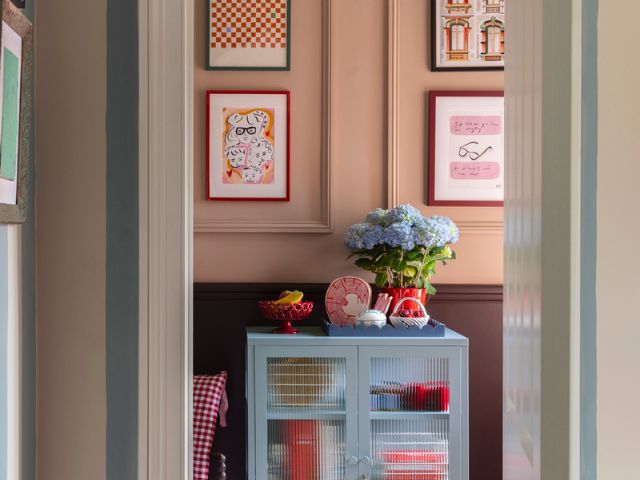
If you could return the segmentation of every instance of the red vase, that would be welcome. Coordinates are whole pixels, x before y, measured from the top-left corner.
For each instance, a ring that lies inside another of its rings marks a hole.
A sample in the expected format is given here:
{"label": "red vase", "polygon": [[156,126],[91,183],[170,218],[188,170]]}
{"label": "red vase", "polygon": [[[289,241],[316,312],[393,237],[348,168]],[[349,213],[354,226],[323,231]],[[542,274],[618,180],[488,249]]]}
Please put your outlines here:
{"label": "red vase", "polygon": [[[398,302],[403,298],[409,297],[417,299],[421,304],[426,306],[427,301],[428,301],[426,289],[422,288],[382,288],[380,293],[385,293],[391,296],[392,300],[389,312],[392,312]],[[405,302],[407,308],[413,310],[418,309],[417,305],[411,306],[411,302]]]}

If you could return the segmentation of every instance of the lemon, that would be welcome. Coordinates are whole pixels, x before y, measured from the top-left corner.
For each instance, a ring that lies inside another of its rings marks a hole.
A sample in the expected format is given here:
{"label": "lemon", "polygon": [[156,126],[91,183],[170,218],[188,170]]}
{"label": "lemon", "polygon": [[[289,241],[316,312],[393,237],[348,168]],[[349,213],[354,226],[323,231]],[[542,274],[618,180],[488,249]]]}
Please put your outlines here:
{"label": "lemon", "polygon": [[278,304],[297,304],[302,300],[304,293],[299,291],[295,290],[290,292],[278,299],[275,303]]}

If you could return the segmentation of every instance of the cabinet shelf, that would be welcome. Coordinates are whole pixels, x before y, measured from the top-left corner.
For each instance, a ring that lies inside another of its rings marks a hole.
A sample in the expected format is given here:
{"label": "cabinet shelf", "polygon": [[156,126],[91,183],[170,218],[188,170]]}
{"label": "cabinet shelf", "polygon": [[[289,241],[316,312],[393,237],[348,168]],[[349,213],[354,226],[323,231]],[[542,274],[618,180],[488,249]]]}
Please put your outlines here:
{"label": "cabinet shelf", "polygon": [[300,408],[294,409],[284,409],[277,411],[267,411],[267,420],[316,420],[339,419],[344,419],[346,412],[345,410],[319,410]]}
{"label": "cabinet shelf", "polygon": [[412,419],[419,418],[427,416],[449,416],[449,411],[370,411],[370,419],[380,419],[382,420],[387,419]]}

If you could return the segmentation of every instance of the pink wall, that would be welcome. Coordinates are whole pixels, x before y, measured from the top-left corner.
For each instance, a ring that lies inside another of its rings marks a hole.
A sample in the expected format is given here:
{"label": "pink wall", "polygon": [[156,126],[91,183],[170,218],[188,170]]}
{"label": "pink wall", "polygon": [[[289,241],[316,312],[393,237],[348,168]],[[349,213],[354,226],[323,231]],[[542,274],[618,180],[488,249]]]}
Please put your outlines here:
{"label": "pink wall", "polygon": [[[205,12],[197,9],[195,85],[195,184],[194,215],[196,220],[266,219],[303,220],[321,220],[320,157],[321,1],[307,0],[295,4],[292,10],[292,72],[211,72],[204,69]],[[387,196],[387,0],[333,1],[333,126],[332,199],[334,206],[334,232],[330,234],[266,233],[194,233],[194,278],[200,282],[323,282],[345,274],[366,275],[344,260],[349,253],[343,246],[343,235],[349,225],[362,219],[370,209],[385,205]],[[430,89],[491,90],[503,88],[503,72],[431,73],[428,67],[428,3],[423,0],[400,0],[401,39],[400,52],[400,116],[401,202],[412,203],[428,215],[444,214],[463,224],[460,241],[457,246],[458,260],[439,270],[436,283],[502,283],[502,231],[496,227],[502,219],[502,208],[426,207],[425,202],[426,117],[425,94]],[[209,89],[289,89],[292,96],[291,125],[291,152],[292,198],[290,203],[252,202],[208,202],[205,198],[205,92]]]}

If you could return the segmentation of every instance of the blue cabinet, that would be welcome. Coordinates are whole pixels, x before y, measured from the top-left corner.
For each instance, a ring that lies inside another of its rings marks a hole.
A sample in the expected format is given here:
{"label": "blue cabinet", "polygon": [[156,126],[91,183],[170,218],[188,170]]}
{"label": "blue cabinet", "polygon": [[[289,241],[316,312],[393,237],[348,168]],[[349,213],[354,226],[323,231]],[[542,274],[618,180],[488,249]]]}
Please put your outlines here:
{"label": "blue cabinet", "polygon": [[316,328],[303,329],[299,335],[271,335],[268,329],[248,329],[248,369],[247,382],[249,423],[248,464],[249,478],[257,480],[468,480],[468,339],[450,330],[440,338],[328,337]]}

